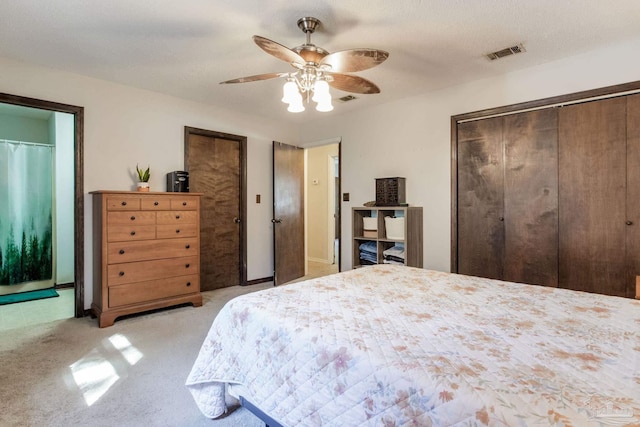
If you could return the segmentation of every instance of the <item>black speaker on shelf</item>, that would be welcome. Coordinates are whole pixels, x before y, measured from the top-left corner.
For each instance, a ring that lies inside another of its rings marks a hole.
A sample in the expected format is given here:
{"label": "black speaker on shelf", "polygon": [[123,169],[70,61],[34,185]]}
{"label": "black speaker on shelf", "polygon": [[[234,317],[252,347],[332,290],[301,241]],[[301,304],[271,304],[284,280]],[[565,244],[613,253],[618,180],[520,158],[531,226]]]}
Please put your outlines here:
{"label": "black speaker on shelf", "polygon": [[189,173],[186,171],[174,171],[167,174],[167,192],[189,192]]}

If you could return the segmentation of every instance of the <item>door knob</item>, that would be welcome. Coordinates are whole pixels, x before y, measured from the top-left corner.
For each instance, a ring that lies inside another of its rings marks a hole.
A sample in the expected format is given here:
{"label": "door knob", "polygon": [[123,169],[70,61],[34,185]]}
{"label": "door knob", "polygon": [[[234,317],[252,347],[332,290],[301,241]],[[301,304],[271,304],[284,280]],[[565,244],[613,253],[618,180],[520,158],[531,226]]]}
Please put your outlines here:
{"label": "door knob", "polygon": [[234,220],[233,218],[234,223],[241,223],[241,221],[238,217],[234,217]]}
{"label": "door knob", "polygon": [[280,218],[276,218],[278,219],[272,219],[271,222],[275,224],[276,223],[281,223],[282,221],[282,219]]}
{"label": "door knob", "polygon": [[629,220],[627,220],[626,223],[626,225],[633,225],[633,222]]}

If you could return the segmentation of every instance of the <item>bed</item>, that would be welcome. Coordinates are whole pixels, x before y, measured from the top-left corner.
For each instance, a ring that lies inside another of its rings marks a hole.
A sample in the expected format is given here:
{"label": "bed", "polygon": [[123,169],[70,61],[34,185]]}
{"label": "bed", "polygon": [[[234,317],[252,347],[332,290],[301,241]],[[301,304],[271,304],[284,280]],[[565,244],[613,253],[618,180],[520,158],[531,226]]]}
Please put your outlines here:
{"label": "bed", "polygon": [[550,426],[639,426],[640,418],[640,301],[567,290],[512,283],[393,265],[377,265],[240,296],[227,303],[215,319],[194,364],[186,383],[203,415],[214,419],[226,413],[233,397],[249,402],[249,407],[269,417],[267,423],[288,426]]}

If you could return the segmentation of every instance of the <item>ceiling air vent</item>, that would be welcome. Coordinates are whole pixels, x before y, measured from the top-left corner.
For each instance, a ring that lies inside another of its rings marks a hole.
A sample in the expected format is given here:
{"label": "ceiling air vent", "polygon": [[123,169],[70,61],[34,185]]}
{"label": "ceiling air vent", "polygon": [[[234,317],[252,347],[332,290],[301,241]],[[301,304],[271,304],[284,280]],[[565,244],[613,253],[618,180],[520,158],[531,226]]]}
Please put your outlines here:
{"label": "ceiling air vent", "polygon": [[338,101],[345,103],[343,102],[348,102],[353,100],[358,99],[358,98],[352,95],[347,95],[337,99],[340,100]]}
{"label": "ceiling air vent", "polygon": [[493,60],[499,59],[508,56],[515,54],[524,52],[526,51],[522,43],[514,46],[510,47],[494,52],[487,54],[488,59]]}

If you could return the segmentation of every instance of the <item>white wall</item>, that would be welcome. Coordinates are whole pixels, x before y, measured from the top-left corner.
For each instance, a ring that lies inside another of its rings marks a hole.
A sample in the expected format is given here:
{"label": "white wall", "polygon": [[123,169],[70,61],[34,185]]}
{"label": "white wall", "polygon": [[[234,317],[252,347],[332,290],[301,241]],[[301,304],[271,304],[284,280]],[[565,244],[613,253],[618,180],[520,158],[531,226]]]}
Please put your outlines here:
{"label": "white wall", "polygon": [[74,188],[75,172],[73,167],[75,155],[74,144],[74,115],[65,113],[55,112],[50,119],[51,134],[55,147],[55,230],[55,260],[56,264],[55,273],[55,284],[66,284],[74,282],[75,267],[74,262],[74,225],[75,221],[74,214]]}
{"label": "white wall", "polygon": [[0,139],[4,139],[16,141],[41,143],[46,144],[50,144],[50,138],[48,124],[47,120],[43,119],[22,116],[19,114],[6,113],[0,113]]}
{"label": "white wall", "polygon": [[375,200],[375,178],[399,176],[407,177],[407,203],[424,208],[424,267],[444,271],[450,271],[451,195],[451,140],[450,117],[454,115],[623,83],[640,80],[640,56],[630,52],[640,52],[640,39],[634,41],[489,79],[478,81],[425,94],[363,111],[328,118],[306,126],[304,136],[310,141],[333,137],[342,137],[342,191],[350,193],[351,202],[343,202],[342,233],[343,239],[342,264],[345,269],[351,265],[351,218],[347,214],[353,206],[361,206],[365,201]]}
{"label": "white wall", "polygon": [[[0,58],[0,92],[2,92],[85,107],[84,137],[85,241],[85,309],[90,306],[92,299],[92,208],[90,191],[102,189],[119,190],[133,190],[135,185],[134,175],[136,163],[151,166],[151,191],[165,191],[165,176],[167,172],[183,169],[183,134],[185,125],[239,135],[247,136],[248,164],[247,180],[248,200],[248,280],[271,276],[273,259],[271,240],[271,140],[294,143],[295,132],[280,123],[271,123],[256,117],[95,79]],[[262,194],[262,204],[255,204],[255,194]]]}
{"label": "white wall", "polygon": [[[273,263],[271,224],[271,140],[288,143],[305,142],[342,137],[342,191],[351,193],[351,201],[342,205],[343,266],[351,266],[350,223],[350,208],[375,199],[375,177],[402,176],[407,177],[407,199],[410,204],[424,207],[424,267],[447,271],[450,267],[450,117],[457,114],[633,81],[640,79],[640,56],[631,53],[640,51],[640,39],[635,41],[490,79],[470,83],[414,97],[356,113],[332,116],[300,127],[299,131],[240,113],[72,74],[25,64],[0,58],[0,91],[85,107],[85,151],[84,156],[85,192],[101,189],[133,190],[135,182],[133,176],[136,163],[151,165],[151,190],[163,191],[166,172],[183,169],[183,129],[184,125],[248,136],[248,280],[270,276]],[[85,193],[85,306],[89,307],[92,297],[92,217],[90,196]],[[262,194],[262,204],[255,204],[255,194]]]}

